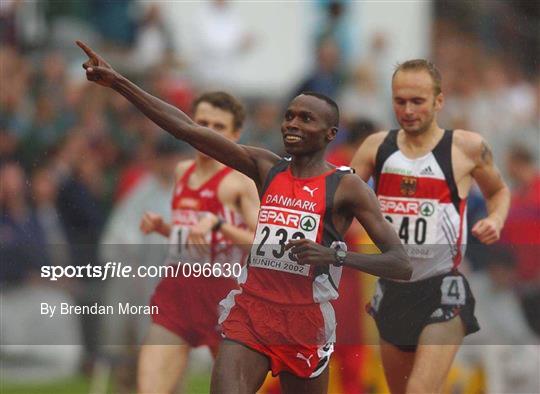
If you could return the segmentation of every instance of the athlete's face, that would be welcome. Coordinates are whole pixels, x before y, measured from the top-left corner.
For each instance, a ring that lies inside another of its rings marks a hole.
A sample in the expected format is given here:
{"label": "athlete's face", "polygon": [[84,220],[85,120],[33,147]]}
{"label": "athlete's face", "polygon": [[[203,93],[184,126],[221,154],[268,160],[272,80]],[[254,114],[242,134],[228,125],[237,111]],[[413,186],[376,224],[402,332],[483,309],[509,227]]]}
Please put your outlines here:
{"label": "athlete's face", "polygon": [[407,70],[405,71],[399,71],[394,77],[392,84],[393,106],[397,121],[405,132],[416,135],[420,134],[428,130],[433,125],[436,120],[436,114],[442,108],[443,102],[443,97],[442,93],[435,96],[433,80],[428,72],[424,70]]}
{"label": "athlete's face", "polygon": [[335,138],[337,128],[332,126],[327,119],[331,119],[331,110],[326,102],[314,96],[300,95],[291,101],[285,113],[284,119],[281,126],[282,135],[286,152],[293,155],[302,155],[314,153],[325,149],[328,143]]}
{"label": "athlete's face", "polygon": [[[228,139],[236,142],[240,136],[240,130],[234,128],[234,116],[232,113],[216,107],[207,102],[201,102],[196,107],[193,119],[196,123],[202,126],[207,127],[221,134]],[[209,157],[201,153],[198,154],[202,157]]]}
{"label": "athlete's face", "polygon": [[202,126],[207,127],[221,134],[230,140],[237,141],[240,135],[240,131],[234,128],[234,117],[232,113],[213,106],[210,103],[202,102],[197,105],[193,118],[196,123]]}

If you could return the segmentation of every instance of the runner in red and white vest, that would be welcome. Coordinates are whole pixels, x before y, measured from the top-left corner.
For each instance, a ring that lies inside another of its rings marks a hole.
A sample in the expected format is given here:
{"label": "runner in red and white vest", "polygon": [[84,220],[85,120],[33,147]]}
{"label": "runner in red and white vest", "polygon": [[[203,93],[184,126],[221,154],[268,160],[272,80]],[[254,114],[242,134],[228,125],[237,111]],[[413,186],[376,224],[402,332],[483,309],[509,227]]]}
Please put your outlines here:
{"label": "runner in red and white vest", "polygon": [[[324,268],[298,264],[297,260],[291,252],[284,249],[290,239],[308,239],[322,245],[346,250],[346,246],[341,236],[336,230],[330,215],[337,187],[342,176],[353,173],[349,167],[334,168],[318,176],[307,178],[294,178],[290,168],[291,159],[283,159],[269,173],[264,187],[256,234],[249,262],[249,276],[243,279],[244,283],[243,288],[245,292],[279,304],[300,305],[326,302],[338,298],[337,288],[340,280],[341,267],[329,266]],[[319,279],[318,284],[314,285],[314,278],[325,273],[324,280]],[[294,283],[288,280],[294,274]]]}
{"label": "runner in red and white vest", "polygon": [[[254,393],[260,388],[269,370],[278,375],[284,393],[327,393],[329,372],[326,366],[332,345],[331,341],[335,326],[331,318],[331,306],[327,301],[338,294],[331,283],[334,275],[333,266],[345,265],[368,273],[393,279],[410,279],[410,265],[399,239],[381,213],[374,193],[358,176],[348,173],[338,177],[337,186],[329,186],[338,170],[324,160],[326,147],[336,137],[339,121],[339,111],[335,102],[326,96],[311,92],[302,93],[289,103],[281,127],[285,148],[291,159],[283,170],[290,172],[291,178],[284,191],[271,176],[284,165],[282,159],[268,150],[237,144],[209,128],[196,123],[184,113],[142,90],[113,69],[108,63],[85,44],[78,42],[89,58],[84,66],[88,80],[113,89],[131,102],[165,131],[190,144],[199,151],[248,176],[256,183],[261,200],[275,190],[284,195],[273,202],[263,200],[261,205],[270,205],[277,215],[287,210],[300,211],[298,227],[305,237],[295,236],[293,219],[280,226],[273,219],[260,214],[255,243],[242,278],[244,282],[240,290],[233,290],[222,304],[225,308],[221,317],[224,339],[221,343],[212,374],[211,393]],[[331,248],[333,241],[341,239],[353,219],[360,221],[382,253],[377,255],[367,255]],[[322,187],[324,177],[325,207],[308,218],[311,204],[321,204],[322,200],[316,201],[317,187]],[[259,249],[274,261],[252,260]],[[288,208],[286,198],[302,200]],[[276,271],[278,262],[283,262],[282,271]],[[281,296],[280,292],[289,292],[292,298]],[[260,247],[272,237],[272,244]],[[309,267],[308,279],[305,274],[304,265]],[[325,240],[326,229],[331,236]],[[313,184],[308,184],[312,179],[319,180]]]}
{"label": "runner in red and white vest", "polygon": [[[140,354],[138,377],[139,392],[172,392],[183,375],[191,347],[208,346],[215,356],[220,340],[220,334],[217,324],[218,303],[233,289],[238,287],[237,280],[252,242],[258,209],[258,197],[255,185],[248,177],[198,152],[194,160],[187,160],[177,164],[177,179],[171,203],[172,219],[170,224],[158,215],[149,212],[145,214],[141,222],[141,228],[146,234],[155,231],[169,238],[169,253],[166,263],[173,267],[178,275],[161,278],[151,300],[151,305],[158,308],[158,312],[152,315],[152,324]],[[242,105],[227,93],[211,92],[200,96],[193,105],[195,121],[217,131],[223,136],[232,140],[238,139],[244,117]]]}
{"label": "runner in red and white vest", "polygon": [[463,130],[444,130],[437,125],[437,113],[443,107],[444,98],[441,92],[441,75],[434,65],[423,59],[415,59],[397,66],[392,79],[393,108],[401,129],[380,132],[368,137],[358,150],[351,165],[365,181],[373,176],[381,210],[404,244],[414,271],[409,281],[379,280],[368,311],[374,317],[380,334],[382,359],[390,392],[425,393],[440,392],[463,337],[480,329],[474,314],[475,302],[466,279],[458,270],[464,254],[467,238],[466,201],[474,179],[483,193],[487,201],[488,216],[473,225],[472,234],[487,245],[497,241],[508,211],[510,198],[509,192],[494,163],[491,151],[480,134]]}

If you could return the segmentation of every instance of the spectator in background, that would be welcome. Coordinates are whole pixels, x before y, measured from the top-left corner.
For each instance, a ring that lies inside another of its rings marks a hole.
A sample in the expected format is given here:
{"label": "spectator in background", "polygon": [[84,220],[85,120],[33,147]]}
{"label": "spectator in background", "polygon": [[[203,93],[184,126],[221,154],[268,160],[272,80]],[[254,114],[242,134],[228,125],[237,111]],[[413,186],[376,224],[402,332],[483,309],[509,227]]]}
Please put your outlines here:
{"label": "spectator in background", "polygon": [[318,0],[321,16],[316,26],[316,48],[322,42],[327,39],[333,40],[338,46],[342,55],[342,61],[344,66],[346,66],[352,51],[351,39],[351,27],[347,17],[347,13],[349,5],[348,2],[341,0]]}
{"label": "spectator in background", "polygon": [[[105,217],[105,211],[103,207],[104,175],[103,163],[96,150],[91,149],[90,138],[78,130],[71,130],[64,138],[52,160],[52,170],[58,180],[59,186],[57,205],[62,225],[65,229],[70,248],[70,264],[77,266],[98,265],[97,252],[97,245]],[[91,360],[96,349],[98,333],[97,328],[98,319],[96,315],[81,315],[84,343],[86,347],[88,360]],[[77,305],[90,305],[99,300],[100,294],[99,287],[101,281],[90,278],[84,278],[78,284]]]}
{"label": "spectator in background", "polygon": [[284,154],[284,149],[282,137],[279,132],[281,119],[281,109],[280,105],[277,101],[270,99],[262,98],[253,104],[253,109],[249,111],[252,116],[245,128],[247,130],[241,135],[240,143],[250,145],[261,147],[271,150],[279,154]]}
{"label": "spectator in background", "polygon": [[68,264],[70,258],[66,235],[60,220],[59,214],[56,203],[58,192],[58,185],[57,180],[48,167],[44,165],[35,169],[32,174],[31,182],[32,200],[37,221],[43,230],[44,240],[47,255],[50,259],[52,264],[64,266]]}
{"label": "spectator in background", "polygon": [[339,103],[344,119],[349,121],[361,118],[367,118],[372,120],[383,128],[391,125],[390,113],[388,107],[384,101],[377,83],[377,75],[373,67],[370,63],[360,63],[354,70],[350,81],[344,86],[339,95]]}
{"label": "spectator in background", "polygon": [[[139,230],[139,221],[145,212],[152,211],[167,219],[170,214],[170,197],[174,182],[175,169],[178,161],[182,159],[182,151],[179,144],[169,137],[159,139],[153,150],[148,165],[149,172],[114,208],[109,218],[100,242],[100,259],[102,263],[109,261],[120,261],[131,266],[146,265],[160,265],[165,260],[167,249],[164,245],[168,240],[157,234],[146,236]],[[111,364],[118,392],[132,392],[135,388],[136,378],[136,356],[135,345],[141,342],[151,320],[144,316],[119,316],[109,316],[101,321],[102,364]],[[149,278],[112,278],[106,282],[103,292],[103,304],[110,305],[120,302],[128,302],[133,305],[146,305],[158,280]]]}
{"label": "spectator in background", "polygon": [[61,105],[55,106],[53,99],[51,99],[49,92],[42,92],[35,100],[35,112],[31,123],[26,131],[21,146],[25,163],[29,165],[35,164],[36,159],[44,152],[50,149],[66,134],[68,128],[73,123],[66,117],[66,113]]}
{"label": "spectator in background", "polygon": [[216,88],[225,89],[235,84],[235,71],[239,56],[253,47],[253,36],[249,33],[243,20],[235,10],[235,6],[226,0],[214,0],[207,2],[203,2],[193,19],[194,23],[192,27],[196,50],[193,60],[193,69],[196,70],[195,78],[199,79],[200,87],[209,90]]}
{"label": "spectator in background", "polygon": [[0,101],[0,115],[3,127],[10,131],[9,135],[16,140],[20,140],[30,122],[30,114],[32,114],[34,105],[30,93],[30,86],[31,68],[29,62],[12,47],[0,46],[0,84],[1,88]]}
{"label": "spectator in background", "polygon": [[96,29],[101,35],[106,42],[112,45],[122,47],[128,47],[132,45],[137,33],[137,29],[133,14],[133,7],[135,2],[132,0],[117,0],[113,1],[103,0],[95,0],[92,2],[91,13],[92,11],[91,19]]}
{"label": "spectator in background", "polygon": [[[99,158],[95,152],[91,150],[88,137],[77,130],[72,130],[64,139],[53,161],[53,170],[59,182],[58,207],[62,222],[71,245],[75,248],[82,245],[96,245],[104,219],[104,214],[101,204],[101,183],[103,179],[103,170],[100,165]],[[96,261],[94,252],[84,257],[73,250],[72,261],[85,264]]]}
{"label": "spectator in background", "polygon": [[15,159],[17,150],[19,146],[19,139],[15,133],[7,127],[7,119],[3,118],[0,118],[0,164]]}
{"label": "spectator in background", "polygon": [[344,73],[341,67],[341,55],[339,47],[332,39],[326,39],[321,41],[317,49],[317,60],[316,67],[296,88],[291,96],[294,97],[306,91],[311,91],[325,95],[335,99],[344,82]]}
{"label": "spectator in background", "polygon": [[162,17],[159,3],[150,3],[144,12],[139,21],[133,47],[126,65],[133,73],[142,74],[163,63],[174,51],[171,35]]}
{"label": "spectator in background", "polygon": [[522,308],[529,324],[533,331],[540,337],[540,264],[538,256],[540,256],[540,172],[536,166],[534,156],[526,146],[515,145],[508,150],[506,164],[507,169],[513,189],[511,209],[504,229],[502,233],[502,242],[510,245],[517,260],[517,271]]}
{"label": "spectator in background", "polygon": [[28,196],[26,188],[26,176],[21,166],[15,162],[7,162],[0,167],[0,177],[2,184],[0,191],[0,202],[2,210],[0,221],[0,248],[2,259],[1,267],[0,284],[7,284],[16,285],[29,279],[32,274],[39,271],[41,265],[50,264],[46,252],[44,231],[28,202]]}
{"label": "spectator in background", "polygon": [[20,1],[16,0],[3,0],[0,4],[0,40],[1,46],[8,46],[15,45],[17,42],[16,13],[17,9],[20,5]]}
{"label": "spectator in background", "polygon": [[73,374],[78,367],[81,351],[79,346],[55,346],[80,344],[80,328],[78,324],[78,316],[65,316],[61,319],[51,319],[47,316],[41,316],[37,308],[43,303],[58,305],[62,302],[72,303],[70,296],[57,286],[50,286],[38,277],[41,266],[53,263],[50,246],[46,237],[50,228],[44,227],[29,204],[26,185],[27,181],[21,166],[15,162],[7,162],[0,167],[0,177],[2,184],[0,191],[1,216],[0,221],[0,297],[2,301],[2,319],[0,319],[0,337],[1,354],[0,373],[3,379],[19,380],[27,383],[31,380],[52,380],[64,378]]}

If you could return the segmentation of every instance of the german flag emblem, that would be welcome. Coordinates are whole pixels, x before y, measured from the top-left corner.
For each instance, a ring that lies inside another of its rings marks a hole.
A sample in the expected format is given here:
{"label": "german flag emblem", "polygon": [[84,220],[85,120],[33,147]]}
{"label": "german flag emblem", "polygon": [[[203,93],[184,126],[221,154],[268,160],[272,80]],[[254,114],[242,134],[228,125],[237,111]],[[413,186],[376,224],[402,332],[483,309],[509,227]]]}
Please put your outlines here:
{"label": "german flag emblem", "polygon": [[405,196],[412,196],[416,193],[417,183],[417,178],[415,177],[408,177],[404,176],[401,181],[400,190],[401,194]]}

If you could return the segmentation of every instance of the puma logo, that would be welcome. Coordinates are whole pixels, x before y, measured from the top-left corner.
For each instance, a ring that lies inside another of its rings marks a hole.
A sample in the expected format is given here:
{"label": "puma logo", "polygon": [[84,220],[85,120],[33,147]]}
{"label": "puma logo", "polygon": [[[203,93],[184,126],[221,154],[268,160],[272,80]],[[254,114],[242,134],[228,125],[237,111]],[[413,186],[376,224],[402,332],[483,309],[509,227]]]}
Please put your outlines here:
{"label": "puma logo", "polygon": [[310,360],[313,356],[314,355],[309,355],[309,356],[307,359],[302,353],[298,352],[296,356],[296,357],[305,361],[306,361],[307,364],[309,368],[311,368],[311,364]]}
{"label": "puma logo", "polygon": [[307,186],[303,186],[303,191],[308,191],[306,192],[310,193],[311,197],[314,197],[314,192],[319,189],[318,188],[312,189],[311,189]]}

